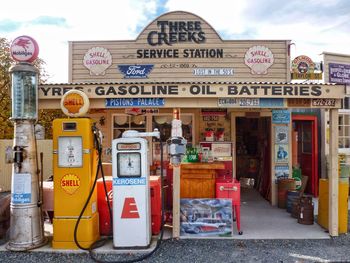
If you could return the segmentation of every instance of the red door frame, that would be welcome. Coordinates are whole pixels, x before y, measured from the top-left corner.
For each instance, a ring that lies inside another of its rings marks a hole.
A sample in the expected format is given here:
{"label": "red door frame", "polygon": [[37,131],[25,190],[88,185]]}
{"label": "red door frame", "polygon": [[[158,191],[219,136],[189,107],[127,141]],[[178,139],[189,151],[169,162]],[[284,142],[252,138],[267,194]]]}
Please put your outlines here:
{"label": "red door frame", "polygon": [[317,116],[311,115],[296,115],[292,114],[292,121],[310,121],[313,123],[311,124],[312,130],[312,170],[313,172],[311,180],[311,190],[314,196],[317,197],[318,195],[318,183],[319,179],[318,172],[318,154],[319,156],[318,147],[318,131],[317,126],[318,128],[317,121]]}

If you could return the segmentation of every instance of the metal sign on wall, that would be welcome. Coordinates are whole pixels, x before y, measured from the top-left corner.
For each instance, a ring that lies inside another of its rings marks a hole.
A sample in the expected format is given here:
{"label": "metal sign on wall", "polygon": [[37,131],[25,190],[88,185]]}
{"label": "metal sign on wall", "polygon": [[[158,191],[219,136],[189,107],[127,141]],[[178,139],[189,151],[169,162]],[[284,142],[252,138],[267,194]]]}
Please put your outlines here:
{"label": "metal sign on wall", "polygon": [[190,83],[186,84],[179,83],[167,84],[169,83],[159,84],[148,83],[146,84],[117,84],[113,85],[107,84],[92,84],[72,85],[56,86],[48,84],[39,86],[39,99],[58,99],[67,92],[72,89],[82,90],[90,98],[195,98],[221,98],[225,97],[242,98],[328,98],[339,99],[344,97],[344,86],[340,85],[319,85],[315,84],[311,85],[303,84],[237,84],[194,84]]}
{"label": "metal sign on wall", "polygon": [[333,83],[343,84],[350,85],[350,64],[330,63],[329,64],[329,81]]}
{"label": "metal sign on wall", "polygon": [[318,79],[322,79],[322,73],[316,73],[315,70],[315,64],[312,60],[312,59],[307,56],[303,55],[302,55],[295,57],[292,62],[291,69],[292,70],[291,74],[291,78],[294,79],[310,79],[314,80]]}

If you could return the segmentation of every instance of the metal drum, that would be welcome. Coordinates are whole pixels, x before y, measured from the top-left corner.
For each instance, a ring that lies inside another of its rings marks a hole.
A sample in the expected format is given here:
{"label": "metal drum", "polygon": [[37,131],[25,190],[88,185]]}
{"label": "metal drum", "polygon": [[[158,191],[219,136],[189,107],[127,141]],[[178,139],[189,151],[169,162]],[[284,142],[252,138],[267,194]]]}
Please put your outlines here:
{"label": "metal drum", "polygon": [[282,179],[278,181],[278,207],[281,208],[286,208],[287,195],[287,191],[290,190],[295,190],[295,180],[293,179]]}
{"label": "metal drum", "polygon": [[297,191],[293,191],[289,190],[288,192],[287,190],[287,200],[286,204],[287,212],[290,213],[292,212],[292,208],[293,202],[297,200],[299,197],[299,192]]}
{"label": "metal drum", "polygon": [[299,198],[295,200],[292,204],[291,215],[292,217],[297,219],[299,215],[300,211],[300,200]]}
{"label": "metal drum", "polygon": [[305,196],[300,198],[300,211],[298,215],[298,223],[306,225],[312,225],[314,222],[314,207],[311,196]]}

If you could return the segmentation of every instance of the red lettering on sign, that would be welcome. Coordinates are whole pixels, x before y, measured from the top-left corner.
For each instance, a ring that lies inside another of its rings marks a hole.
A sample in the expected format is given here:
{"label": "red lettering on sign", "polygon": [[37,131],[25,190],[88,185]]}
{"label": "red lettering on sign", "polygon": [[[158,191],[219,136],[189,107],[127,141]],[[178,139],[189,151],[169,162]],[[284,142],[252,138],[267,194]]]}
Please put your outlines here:
{"label": "red lettering on sign", "polygon": [[122,211],[121,218],[140,218],[138,211],[137,205],[135,199],[132,197],[127,197],[126,199],[125,197],[123,209]]}

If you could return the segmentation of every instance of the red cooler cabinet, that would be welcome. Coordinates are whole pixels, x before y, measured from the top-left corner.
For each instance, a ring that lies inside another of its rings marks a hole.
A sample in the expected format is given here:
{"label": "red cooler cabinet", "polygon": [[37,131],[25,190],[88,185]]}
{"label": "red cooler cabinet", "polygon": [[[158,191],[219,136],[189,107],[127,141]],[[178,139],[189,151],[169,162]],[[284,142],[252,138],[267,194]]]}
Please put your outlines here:
{"label": "red cooler cabinet", "polygon": [[[102,178],[99,178],[97,182],[97,201],[99,216],[99,222],[100,234],[103,235],[107,236],[108,235],[112,235],[112,227],[111,225],[109,212],[106,199],[104,187]],[[113,199],[112,184],[113,180],[112,176],[105,176],[106,185],[107,189],[110,206],[111,210],[113,207]]]}
{"label": "red cooler cabinet", "polygon": [[240,228],[240,184],[238,181],[234,180],[229,181],[224,179],[217,179],[216,182],[216,198],[221,198],[232,199],[232,206],[233,214],[235,214],[236,219],[237,229],[240,235],[243,233]]}
{"label": "red cooler cabinet", "polygon": [[[162,203],[161,195],[161,191],[160,176],[150,176],[150,184],[151,206],[151,214],[152,234],[155,235],[159,234],[161,227],[161,201]],[[98,204],[99,219],[100,235],[112,235],[112,228],[110,220],[110,217],[106,200],[104,187],[102,177],[97,182],[97,192],[98,196],[97,200]],[[105,176],[106,185],[111,209],[113,208],[113,195],[112,188],[113,180],[112,176]]]}

